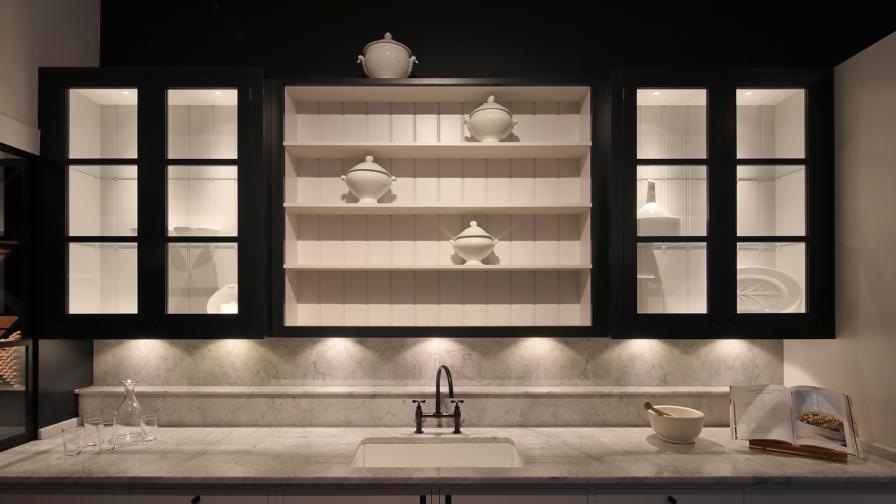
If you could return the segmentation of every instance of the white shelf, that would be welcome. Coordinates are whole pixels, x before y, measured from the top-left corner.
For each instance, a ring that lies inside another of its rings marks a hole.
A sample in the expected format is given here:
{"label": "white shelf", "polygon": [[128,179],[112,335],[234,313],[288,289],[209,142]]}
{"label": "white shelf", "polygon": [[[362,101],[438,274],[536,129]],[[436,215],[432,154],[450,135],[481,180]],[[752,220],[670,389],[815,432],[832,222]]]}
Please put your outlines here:
{"label": "white shelf", "polygon": [[364,143],[304,143],[284,142],[284,146],[289,154],[296,158],[330,159],[355,157],[361,159],[367,155],[381,158],[404,159],[579,159],[587,155],[591,148],[591,143],[549,144],[519,143],[504,142],[498,143]]}
{"label": "white shelf", "polygon": [[589,87],[583,86],[442,86],[420,85],[402,85],[398,86],[291,86],[286,88],[287,97],[295,102],[353,102],[361,100],[368,102],[403,103],[424,102],[484,102],[489,95],[494,95],[503,101],[556,102],[582,102],[588,99],[590,91]]}
{"label": "white shelf", "polygon": [[590,213],[591,204],[560,204],[546,205],[534,204],[512,205],[495,204],[463,205],[427,205],[405,204],[381,204],[373,205],[351,204],[315,204],[307,205],[295,203],[284,203],[284,207],[288,212],[300,215],[468,215],[485,214],[508,215],[578,215]]}
{"label": "white shelf", "polygon": [[591,265],[575,265],[571,264],[557,265],[505,265],[501,264],[493,265],[455,265],[450,265],[284,265],[284,270],[295,271],[457,271],[461,272],[466,271],[585,271],[591,269]]}
{"label": "white shelf", "polygon": [[[286,86],[283,114],[284,302],[284,327],[341,326],[587,326],[591,324],[591,94],[587,86],[450,86],[428,85],[315,86]],[[473,142],[463,120],[491,94],[512,111],[517,124],[504,143]],[[397,179],[378,204],[358,204],[340,177],[369,154]],[[467,226],[473,219],[499,239],[489,265],[456,265],[449,240]]]}

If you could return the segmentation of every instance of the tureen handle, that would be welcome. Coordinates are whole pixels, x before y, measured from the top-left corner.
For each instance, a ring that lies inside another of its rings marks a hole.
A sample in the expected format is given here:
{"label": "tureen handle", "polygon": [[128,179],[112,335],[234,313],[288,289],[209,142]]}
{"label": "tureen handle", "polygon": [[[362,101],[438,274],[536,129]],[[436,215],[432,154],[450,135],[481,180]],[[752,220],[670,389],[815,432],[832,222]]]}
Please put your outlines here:
{"label": "tureen handle", "polygon": [[365,63],[365,59],[363,55],[358,55],[357,59],[357,63],[361,64],[365,74],[367,73]]}
{"label": "tureen handle", "polygon": [[345,181],[346,179],[346,175],[341,175],[340,178],[340,180]]}
{"label": "tureen handle", "polygon": [[453,245],[455,241],[454,238],[452,238],[448,240],[450,244],[452,244]]}
{"label": "tureen handle", "polygon": [[409,59],[409,65],[407,70],[406,77],[409,77],[412,71],[414,63],[418,63],[416,56],[411,56]]}

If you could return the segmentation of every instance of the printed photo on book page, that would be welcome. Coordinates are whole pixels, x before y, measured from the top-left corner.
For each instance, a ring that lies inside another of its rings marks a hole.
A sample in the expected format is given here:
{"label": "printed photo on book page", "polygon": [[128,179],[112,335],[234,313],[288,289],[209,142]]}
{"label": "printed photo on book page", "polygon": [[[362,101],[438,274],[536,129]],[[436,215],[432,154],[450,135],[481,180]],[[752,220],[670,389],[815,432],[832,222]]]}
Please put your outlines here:
{"label": "printed photo on book page", "polygon": [[801,386],[791,388],[793,417],[793,435],[795,444],[823,447],[856,454],[858,450],[851,415],[850,406],[846,395],[815,387]]}

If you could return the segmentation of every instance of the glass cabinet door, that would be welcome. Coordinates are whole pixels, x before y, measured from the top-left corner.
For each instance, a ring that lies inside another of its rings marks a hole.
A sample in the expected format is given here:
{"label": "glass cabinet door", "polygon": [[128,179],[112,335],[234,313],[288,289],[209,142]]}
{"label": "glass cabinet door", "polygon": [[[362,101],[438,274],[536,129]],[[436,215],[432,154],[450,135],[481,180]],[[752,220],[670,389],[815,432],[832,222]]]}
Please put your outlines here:
{"label": "glass cabinet door", "polygon": [[737,313],[805,313],[807,301],[805,288],[806,282],[806,94],[805,89],[773,89],[739,88],[735,90],[736,99],[737,255],[736,289]]}
{"label": "glass cabinet door", "polygon": [[66,169],[67,261],[67,314],[121,314],[137,312],[138,284],[137,278],[138,202],[138,90],[134,88],[69,88],[67,94],[67,165]]}
{"label": "glass cabinet door", "polygon": [[223,315],[239,313],[237,244],[238,232],[238,89],[178,89],[167,89],[167,191],[166,200],[167,232],[167,314],[202,314]]}
{"label": "glass cabinet door", "polygon": [[684,337],[824,338],[833,336],[833,157],[832,78],[829,72],[699,74],[652,71],[616,71],[611,86],[610,222],[609,272],[610,332],[615,337]]}
{"label": "glass cabinet door", "polygon": [[650,88],[636,89],[636,164],[634,176],[636,180],[636,199],[635,216],[637,223],[636,276],[637,314],[688,313],[707,313],[707,250],[706,246],[708,213],[707,196],[707,90],[703,88]]}

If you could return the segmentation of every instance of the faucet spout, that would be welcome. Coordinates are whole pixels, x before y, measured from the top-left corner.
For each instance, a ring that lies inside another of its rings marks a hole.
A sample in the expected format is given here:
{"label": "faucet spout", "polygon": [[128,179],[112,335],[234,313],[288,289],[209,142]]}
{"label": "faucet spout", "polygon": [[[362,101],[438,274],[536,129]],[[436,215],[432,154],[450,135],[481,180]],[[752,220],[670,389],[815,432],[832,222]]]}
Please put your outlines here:
{"label": "faucet spout", "polygon": [[442,372],[444,370],[448,385],[448,393],[449,399],[454,399],[454,394],[453,381],[450,370],[446,365],[440,365],[437,372],[436,385],[435,408],[435,414],[441,414],[441,391],[440,387]]}

